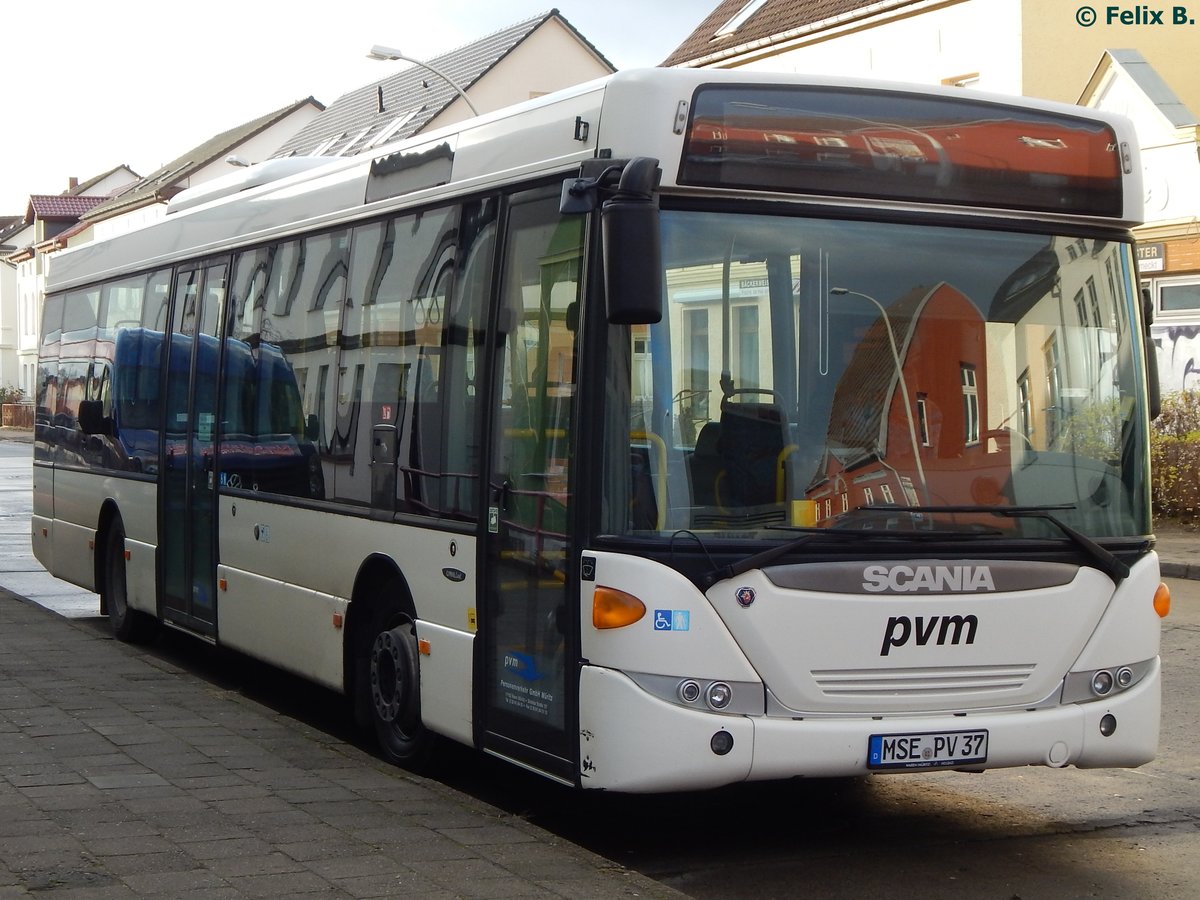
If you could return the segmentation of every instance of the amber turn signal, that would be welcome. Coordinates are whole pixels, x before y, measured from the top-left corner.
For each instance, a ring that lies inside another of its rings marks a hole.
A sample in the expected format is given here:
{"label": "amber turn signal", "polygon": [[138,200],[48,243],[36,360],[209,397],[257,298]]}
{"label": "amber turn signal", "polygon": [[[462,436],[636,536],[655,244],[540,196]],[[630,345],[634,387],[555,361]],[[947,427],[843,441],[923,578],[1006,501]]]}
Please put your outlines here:
{"label": "amber turn signal", "polygon": [[620,628],[637,622],[645,615],[646,609],[645,604],[633,595],[610,587],[596,586],[593,596],[593,614],[592,619],[594,627],[598,629]]}
{"label": "amber turn signal", "polygon": [[1171,603],[1170,588],[1164,583],[1161,582],[1155,593],[1153,601],[1153,606],[1156,612],[1161,618],[1165,618],[1169,615]]}

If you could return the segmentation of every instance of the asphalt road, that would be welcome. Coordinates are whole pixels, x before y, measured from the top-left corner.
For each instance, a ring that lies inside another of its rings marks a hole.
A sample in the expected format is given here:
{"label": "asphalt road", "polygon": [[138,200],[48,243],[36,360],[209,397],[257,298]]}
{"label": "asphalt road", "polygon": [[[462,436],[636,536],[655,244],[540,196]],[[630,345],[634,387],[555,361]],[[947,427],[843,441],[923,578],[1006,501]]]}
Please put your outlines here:
{"label": "asphalt road", "polygon": [[[649,797],[598,796],[570,792],[539,778],[461,749],[448,752],[438,778],[697,898],[952,898],[960,900],[1096,897],[1194,900],[1200,891],[1200,581],[1172,580],[1173,609],[1163,628],[1165,688],[1160,756],[1137,770],[1015,769],[973,775],[951,772],[844,780],[745,785],[704,793]],[[0,585],[103,629],[95,596],[50,579],[29,556],[29,448],[0,441]],[[166,635],[145,650],[342,737],[353,733],[341,700],[261,666],[176,635]]]}

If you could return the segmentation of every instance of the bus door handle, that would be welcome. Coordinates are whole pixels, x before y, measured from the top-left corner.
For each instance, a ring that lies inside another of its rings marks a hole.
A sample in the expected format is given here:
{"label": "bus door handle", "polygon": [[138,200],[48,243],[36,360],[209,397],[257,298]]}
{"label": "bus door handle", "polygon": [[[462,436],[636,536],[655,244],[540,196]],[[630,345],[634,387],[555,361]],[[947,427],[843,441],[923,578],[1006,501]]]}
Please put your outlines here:
{"label": "bus door handle", "polygon": [[492,497],[493,503],[499,507],[504,509],[508,509],[508,502],[512,492],[513,486],[512,482],[506,478],[498,485],[493,486]]}

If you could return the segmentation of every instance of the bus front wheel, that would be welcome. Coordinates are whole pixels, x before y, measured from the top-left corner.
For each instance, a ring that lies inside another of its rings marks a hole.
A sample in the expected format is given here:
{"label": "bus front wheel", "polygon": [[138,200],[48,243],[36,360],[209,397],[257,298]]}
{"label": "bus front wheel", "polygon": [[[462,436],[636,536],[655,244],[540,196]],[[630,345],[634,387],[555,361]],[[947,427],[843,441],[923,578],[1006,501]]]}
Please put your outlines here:
{"label": "bus front wheel", "polygon": [[125,532],[121,518],[117,516],[111,523],[107,531],[104,546],[104,566],[101,584],[102,599],[115,637],[121,641],[135,643],[147,640],[153,635],[155,623],[153,619],[145,614],[129,607],[126,575],[125,542]]}
{"label": "bus front wheel", "polygon": [[375,630],[369,651],[366,689],[369,693],[369,707],[381,750],[389,761],[410,769],[422,767],[428,761],[433,739],[421,721],[418,647],[414,622],[402,613],[387,617]]}

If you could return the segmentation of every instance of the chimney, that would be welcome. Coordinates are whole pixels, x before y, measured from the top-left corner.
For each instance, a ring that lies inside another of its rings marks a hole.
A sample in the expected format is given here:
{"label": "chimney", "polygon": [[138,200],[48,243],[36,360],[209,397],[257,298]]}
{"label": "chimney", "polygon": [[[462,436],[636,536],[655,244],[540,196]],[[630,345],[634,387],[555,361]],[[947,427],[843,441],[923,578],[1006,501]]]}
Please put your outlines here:
{"label": "chimney", "polygon": [[73,191],[78,188],[79,182],[77,177],[71,176],[68,180],[68,192]]}

